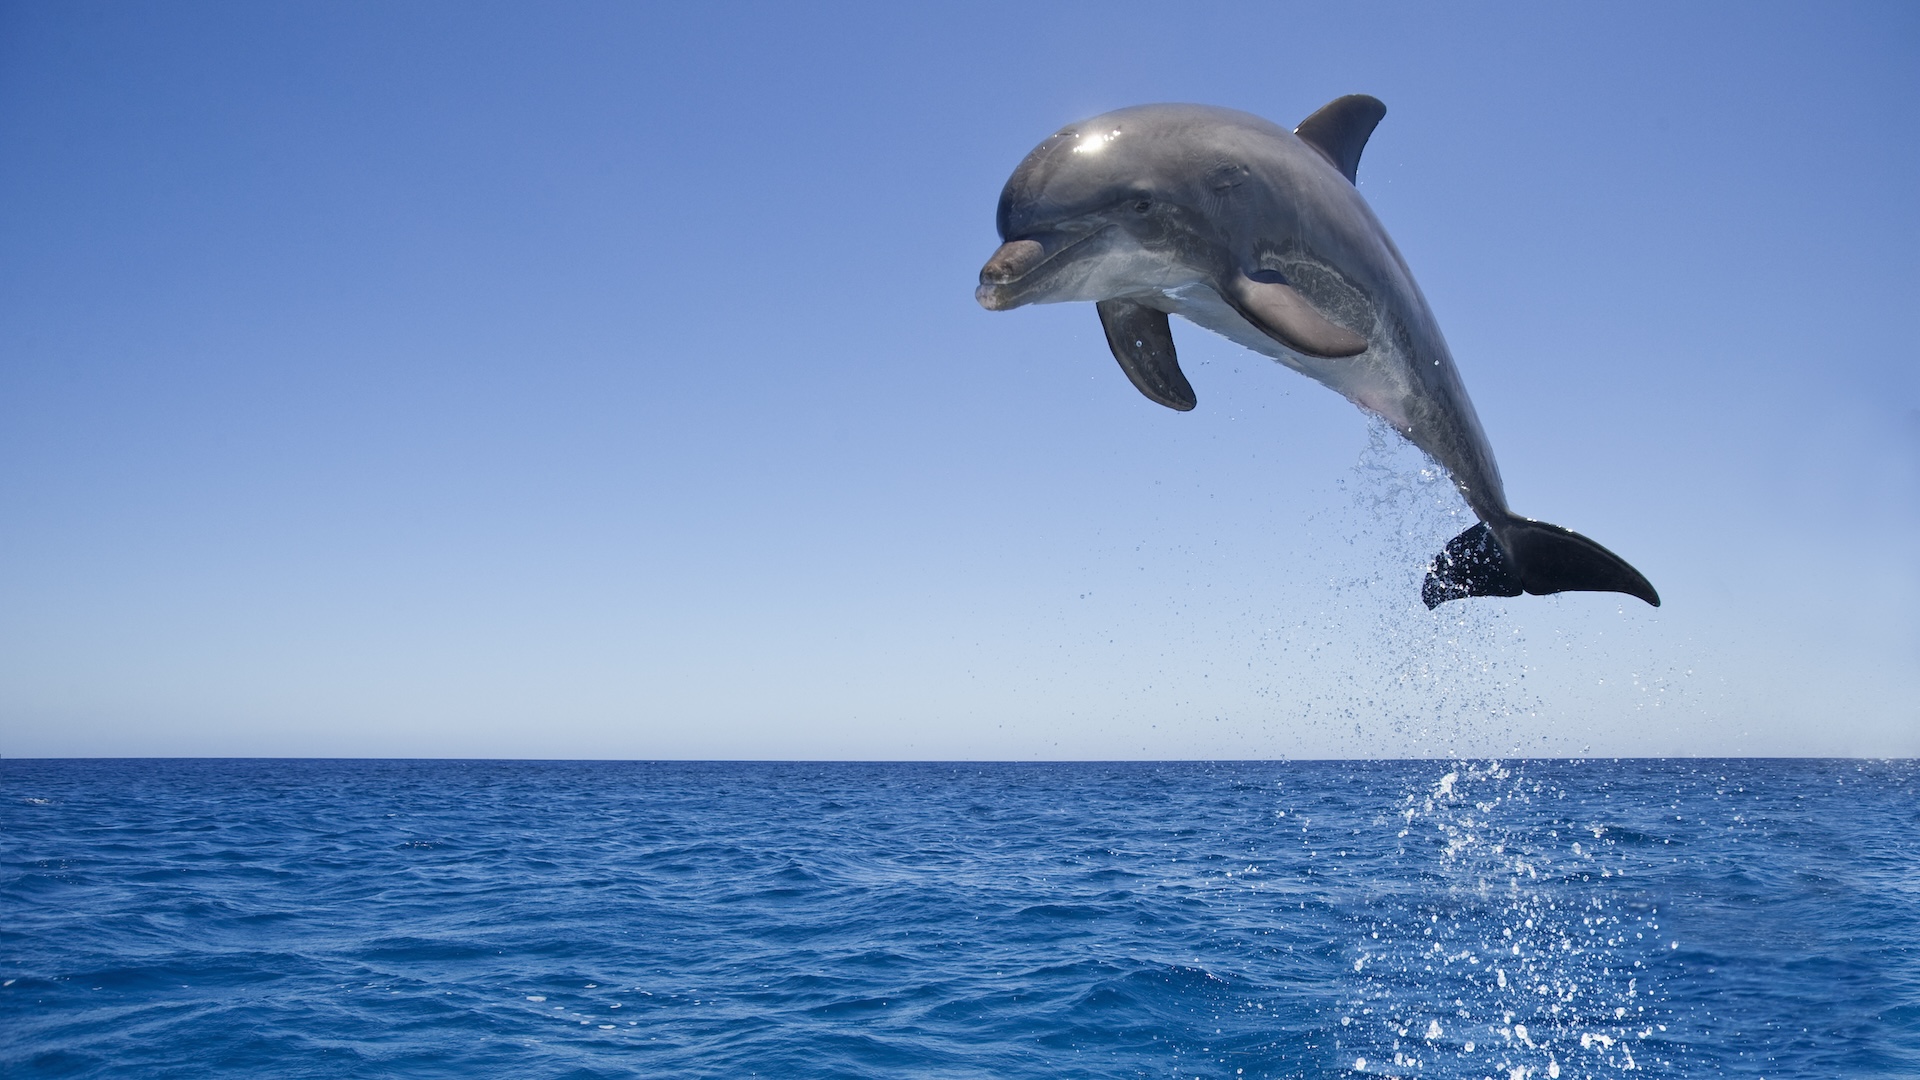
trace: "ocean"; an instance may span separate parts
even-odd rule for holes
[[[950,764],[165,759],[0,761],[0,1074],[9,1077],[321,1077],[1240,1078],[1920,1077],[1920,762],[1840,760],[1667,760]]]

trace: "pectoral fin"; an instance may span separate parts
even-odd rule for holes
[[[1313,357],[1334,358],[1356,355],[1369,347],[1365,338],[1327,319],[1301,294],[1274,275],[1268,280],[1257,280],[1244,274],[1235,274],[1222,290],[1222,297],[1243,317],[1264,333],[1291,349]]]
[[[1130,381],[1149,399],[1178,411],[1190,411],[1198,404],[1193,389],[1179,367],[1167,313],[1141,304],[1121,299],[1109,299],[1096,304],[1110,348]]]

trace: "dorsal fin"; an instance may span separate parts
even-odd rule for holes
[[[1383,103],[1369,95],[1348,95],[1333,100],[1303,121],[1295,130],[1295,134],[1326,157],[1350,182],[1355,182],[1358,164],[1367,140],[1387,110]]]

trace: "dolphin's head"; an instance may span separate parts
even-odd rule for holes
[[[1172,267],[1193,224],[1177,199],[1178,132],[1155,122],[1154,106],[1120,110],[1062,129],[1035,148],[1015,170],[1002,192],[996,222],[1003,244],[982,268],[976,299],[989,310],[1002,310],[1032,303],[1104,300],[1139,282],[1143,270],[1158,276],[1158,267]]]

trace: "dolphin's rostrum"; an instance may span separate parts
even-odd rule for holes
[[[1514,515],[1507,506],[1495,460],[1439,329],[1405,262],[1353,184],[1361,152],[1386,108],[1375,98],[1354,94],[1329,103],[1290,132],[1250,114],[1210,106],[1166,104],[1124,108],[1060,130],[1031,152],[1012,174],[1000,197],[997,225],[1003,244],[981,270],[977,300],[990,311],[1050,302],[1095,302],[1109,345],[1127,376],[1148,398],[1179,411],[1195,408],[1195,393],[1179,367],[1168,316],[1175,313],[1309,376],[1382,418],[1446,469],[1480,522],[1452,540],[1434,560],[1421,591],[1428,607],[1459,597],[1615,590],[1658,606],[1658,594],[1640,573],[1602,546],[1568,529]]]

